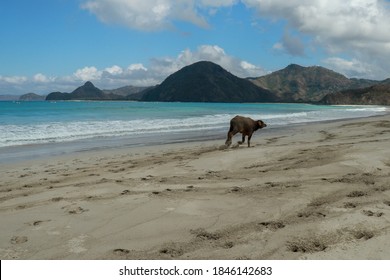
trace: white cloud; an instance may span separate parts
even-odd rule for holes
[[[119,75],[123,73],[123,69],[119,66],[115,65],[114,66],[107,68],[103,71],[105,71],[112,75]]]
[[[343,1],[335,0],[329,0],[325,1],[319,0],[292,0],[288,1],[280,0],[242,0],[248,6],[254,8],[259,12],[261,16],[271,17],[277,19],[286,19],[291,27],[293,27],[303,33],[314,35],[317,41],[323,43],[328,43],[336,47],[341,44],[351,44],[363,48],[369,45],[370,41],[386,43],[390,43],[390,34],[387,27],[390,25],[390,12],[384,1],[378,0],[347,0]]]
[[[91,66],[93,67],[85,67],[81,69],[76,70],[76,72],[72,75],[77,79],[83,81],[91,81],[100,79],[102,75],[102,71],[100,71],[95,67]]]
[[[96,81],[101,88],[109,89],[113,88],[127,85],[140,86],[146,86],[158,84],[159,80],[151,79],[149,73],[147,73],[148,69],[144,65],[140,63],[134,63],[136,64],[131,64],[126,68],[122,69],[121,67],[117,66],[110,67],[105,69],[102,73],[102,75],[98,81]]]
[[[137,64],[132,64],[128,66],[127,70],[130,71],[136,71],[140,70],[147,71],[147,69],[143,64],[139,63]]]
[[[348,77],[367,78],[368,76],[372,76],[380,70],[373,64],[366,63],[358,60],[354,58],[350,60],[338,57],[331,57],[322,61],[329,67],[335,71],[343,74]]]
[[[84,0],[81,5],[83,9],[87,10],[98,17],[102,22],[118,24],[134,29],[146,31],[151,31],[165,29],[172,27],[174,21],[181,21],[190,23],[198,26],[204,28],[209,26],[207,21],[202,14],[214,14],[220,8],[233,6],[241,0],[182,0],[178,1],[174,0]]]
[[[35,75],[34,74],[33,81],[40,83],[45,83],[50,82],[51,79],[44,75],[45,74],[39,73]]]
[[[28,79],[27,77],[23,76],[1,76],[0,74],[0,82],[11,84],[21,84],[25,83]]]
[[[207,26],[206,20],[198,13],[195,0],[184,0],[180,1],[166,0],[134,0],[130,1],[126,0],[88,0],[83,3],[81,7],[89,11],[98,17],[102,21],[106,23],[111,23],[123,25],[133,29],[144,30],[150,31],[164,29],[168,28],[172,25],[172,21],[179,20],[188,22],[203,27]],[[222,4],[227,1],[220,1]],[[200,4],[203,6],[208,4]]]

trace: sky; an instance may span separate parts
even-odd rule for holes
[[[322,66],[350,77],[382,80],[390,77],[390,0],[184,0],[178,1],[166,0],[0,0],[0,94],[17,95],[32,92],[39,94],[47,94],[54,91],[70,92],[87,81],[91,81],[101,89],[112,89],[127,85],[140,86],[151,86],[162,82],[166,77],[185,66],[203,60],[215,62],[239,77],[258,77],[283,68],[293,63],[305,66]]]

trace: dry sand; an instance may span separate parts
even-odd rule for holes
[[[0,259],[390,259],[390,115],[380,117],[306,125],[271,132],[257,131],[252,140],[254,147],[223,148],[224,140],[142,148],[120,149],[79,153],[11,164],[1,164],[0,169],[0,216],[1,220]],[[232,140],[240,141],[240,135]]]

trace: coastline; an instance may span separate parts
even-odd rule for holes
[[[188,143],[192,143],[212,141],[220,141],[224,142],[227,131],[227,127],[212,130],[208,129],[202,131],[198,130],[193,131],[165,133],[164,134],[156,133],[140,134],[142,135],[133,134],[122,136],[96,137],[59,142],[27,144],[4,147],[0,147],[0,164],[16,163],[34,159],[42,159],[66,155],[76,154],[86,152],[92,152],[108,150],[129,149],[147,149],[160,146],[178,145]],[[356,117],[294,123],[274,126],[268,124],[267,129],[261,131],[262,134],[272,135],[281,130],[287,132],[292,128],[298,128],[302,126],[313,125],[324,123],[353,120],[368,117],[361,117]],[[390,114],[390,107],[385,111],[380,114],[369,117],[378,117]]]
[[[288,127],[257,131],[251,141],[254,147],[222,148],[225,138],[214,140],[135,147],[118,147],[84,151],[0,164],[1,211],[3,232],[0,238],[0,255],[2,259],[390,259],[388,248],[390,244],[390,146],[390,114],[380,116],[295,125]],[[240,140],[238,135],[232,140]]]
[[[221,139],[225,137],[229,120],[238,114],[264,120],[268,126],[264,133],[272,131],[276,128],[337,119],[355,118],[386,114],[390,107],[380,106],[319,106],[309,104],[269,103],[254,104],[196,103],[159,103],[117,102],[113,103],[97,102],[64,102],[53,104],[46,102],[23,102],[23,106],[6,104],[2,110],[3,116],[0,127],[4,134],[0,138],[0,163],[6,163],[59,155],[75,153],[82,151],[149,146],[164,144]],[[34,118],[29,112],[34,112]]]

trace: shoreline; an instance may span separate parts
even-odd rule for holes
[[[244,144],[237,148],[223,148],[225,139],[139,147],[122,147],[94,150],[0,164],[0,196],[3,234],[0,238],[0,258],[5,259],[390,259],[388,248],[390,244],[390,146],[390,114],[380,116],[323,122],[257,131],[252,138],[253,147],[249,148]],[[232,142],[241,140],[237,134]]]
[[[0,147],[0,166],[3,164],[16,163],[36,159],[46,159],[52,157],[98,151],[125,149],[144,149],[169,145],[177,145],[189,143],[199,143],[211,141],[220,141],[224,143],[228,129],[227,125],[225,130],[220,129],[213,131],[208,131],[203,135],[198,135],[203,131],[194,131],[175,133],[171,135],[167,135],[161,140],[157,140],[153,142],[146,142],[151,138],[157,138],[161,136],[157,133],[137,136],[132,135],[124,136],[117,136],[98,138],[91,138],[68,141],[51,143],[43,143],[20,145],[5,147]],[[261,130],[260,133],[265,134],[274,134],[281,130],[289,131],[291,129],[324,123],[328,123],[378,117],[390,115],[390,106],[387,111],[381,114],[367,117],[348,118],[332,120],[315,121],[311,122],[294,123],[286,125],[279,125]]]

